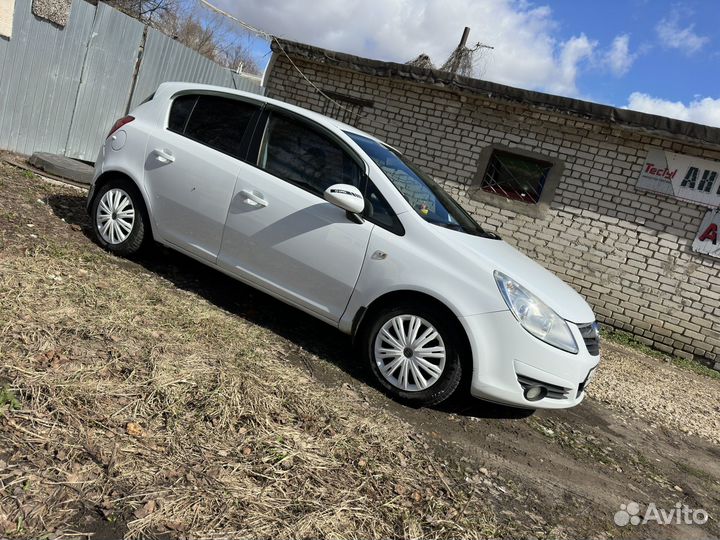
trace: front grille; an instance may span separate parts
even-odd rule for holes
[[[524,391],[533,386],[541,386],[547,389],[546,397],[553,399],[568,399],[571,389],[547,383],[531,378],[520,375],[517,376],[518,381]]]
[[[584,325],[578,325],[578,327],[582,336],[588,352],[593,356],[599,356],[600,350],[599,328],[596,322]]]

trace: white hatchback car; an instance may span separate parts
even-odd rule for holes
[[[482,229],[449,195],[398,151],[356,128],[301,108],[256,95],[217,87],[185,83],[164,83],[151,98],[113,126],[97,160],[87,206],[99,244],[116,254],[131,255],[151,238],[276,297],[352,335],[362,357],[382,387],[396,398],[422,405],[437,404],[450,396],[465,378],[474,397],[526,408],[567,408],[579,403],[599,361],[599,335],[593,312],[583,298],[568,285],[493,234]]]

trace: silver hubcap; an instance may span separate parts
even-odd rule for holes
[[[442,375],[446,360],[446,349],[441,335],[429,322],[420,317],[412,315],[399,315],[387,321],[382,327],[375,338],[374,347],[375,362],[384,378],[395,387],[405,391],[421,391],[433,385]]]
[[[96,219],[96,225],[98,232],[105,241],[110,244],[119,244],[125,241],[130,234],[133,228],[135,217],[135,211],[130,196],[124,191],[118,188],[114,188],[106,192],[101,198],[97,208]]]

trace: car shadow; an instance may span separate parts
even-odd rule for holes
[[[179,288],[196,294],[223,310],[269,330],[297,346],[297,351],[289,355],[291,359],[301,359],[303,349],[338,367],[355,380],[378,389],[377,384],[352,351],[351,337],[307,314],[193,259],[156,243],[131,260],[149,271],[166,279]],[[482,401],[469,396],[466,380],[464,388],[449,400],[433,408],[439,412],[452,413],[475,418],[516,419],[529,417],[535,411],[515,408]],[[47,200],[49,206],[57,217],[79,228],[88,239],[95,242],[83,196],[65,195],[50,195]]]

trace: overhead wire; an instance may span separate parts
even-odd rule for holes
[[[291,65],[311,87],[323,97],[338,107],[354,116],[362,117],[363,115],[343,105],[328,95],[312,81],[307,76],[296,64],[287,52],[280,41],[277,37],[242,20],[214,5],[207,0],[197,0],[202,4],[209,9],[235,22],[248,31],[269,41],[275,44]]]

